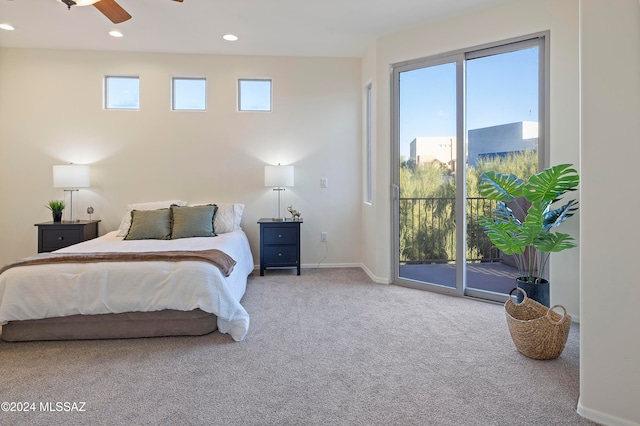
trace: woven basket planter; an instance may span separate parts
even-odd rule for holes
[[[566,309],[561,305],[555,305],[549,308],[527,297],[526,292],[519,288],[515,288],[510,292],[510,296],[505,305],[506,318],[511,336],[518,351],[530,358],[541,360],[555,359],[560,356],[565,346],[568,336],[571,321],[571,317],[566,313]],[[520,291],[525,295],[522,303],[516,304],[511,297],[514,291]],[[563,316],[554,311],[555,308],[562,308]]]

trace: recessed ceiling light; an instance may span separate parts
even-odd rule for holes
[[[237,41],[238,39],[238,37],[236,35],[232,34],[225,34],[227,35],[223,35],[223,39],[227,41]]]
[[[117,37],[118,38],[123,37],[123,34],[121,32],[114,30],[109,32],[109,35],[113,37]]]
[[[0,29],[11,31],[15,29],[14,27],[8,24],[0,24]]]

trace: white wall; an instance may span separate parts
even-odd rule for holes
[[[364,209],[363,222],[369,224],[369,228],[364,230],[363,235],[376,232],[375,249],[365,250],[363,260],[373,276],[379,277],[379,281],[392,280],[393,268],[391,262],[391,237],[389,233],[380,233],[380,229],[389,229],[391,220],[390,211],[390,176],[391,134],[390,121],[391,109],[389,72],[391,64],[426,57],[548,30],[551,38],[550,65],[551,94],[550,101],[550,164],[573,163],[579,168],[578,49],[578,0],[542,0],[538,1],[515,1],[496,7],[472,14],[383,37],[377,40],[374,52],[367,55],[364,62],[364,78],[374,79],[374,89],[377,93],[376,188],[376,209]],[[579,315],[579,250],[570,250],[554,255],[550,269],[552,286],[551,303],[561,303],[577,319]],[[574,234],[578,241],[579,215],[563,225],[564,231]]]
[[[381,101],[385,96],[378,84],[377,65],[377,42],[373,42],[369,48],[363,58],[362,74],[363,88],[368,84],[372,84],[372,104],[373,116],[371,125],[372,129],[372,202],[363,204],[361,223],[362,227],[362,251],[363,267],[372,279],[379,283],[387,284],[391,283],[391,277],[380,272],[381,266],[389,263],[390,252],[386,251],[383,242],[386,238],[391,225],[391,222],[384,222],[384,217],[389,218],[388,213],[384,209],[389,192],[390,182],[388,176],[383,170],[388,166],[388,152],[382,150],[388,147],[384,137],[380,137],[378,127],[381,117],[389,114],[389,109],[384,109],[385,104]]]
[[[639,210],[637,198],[626,196],[637,192],[635,175],[639,154],[637,119],[640,114],[640,6],[636,0],[521,0],[463,17],[379,38],[363,60],[363,79],[372,79],[377,97],[375,206],[363,209],[363,236],[376,235],[371,241],[376,247],[363,248],[363,260],[370,273],[381,281],[392,278],[390,235],[378,231],[390,227],[390,89],[389,72],[391,64],[549,29],[551,41],[550,64],[550,160],[552,164],[571,162],[579,167],[582,180],[580,191],[581,206],[578,221],[567,222],[568,228],[578,239],[580,248],[555,255],[551,273],[553,302],[565,305],[571,314],[581,318],[581,392],[578,412],[605,425],[640,425],[638,398],[640,394],[640,340],[638,336],[640,288],[637,283],[634,265],[636,231],[628,218]]]
[[[360,264],[361,169],[361,59],[220,56],[8,49],[0,49],[0,236],[0,264],[37,252],[37,235],[34,223],[52,220],[44,203],[63,197],[63,191],[52,187],[52,165],[70,162],[91,164],[92,187],[77,193],[80,219],[87,218],[86,207],[93,204],[102,234],[117,228],[128,203],[177,198],[192,202],[237,202],[247,204],[242,225],[249,237],[256,262],[259,258],[257,218],[273,216],[275,199],[271,190],[264,187],[263,168],[264,164],[295,164],[295,187],[287,190],[284,203],[302,211],[305,221],[302,227],[302,264],[316,266],[325,255],[325,248],[320,242],[320,231],[328,231],[330,251],[322,264]],[[107,111],[102,108],[103,75],[140,75],[141,107],[140,111]],[[208,110],[204,112],[170,112],[170,80],[172,76],[192,76],[208,78]],[[273,79],[273,113],[236,113],[236,82],[239,77]],[[320,189],[320,177],[328,178],[329,188]]]
[[[640,288],[636,263],[638,232],[634,219],[640,208],[638,196],[638,160],[640,156],[640,140],[638,132],[638,118],[640,114],[640,6],[638,0],[581,0],[581,93],[582,169],[583,173],[581,207],[581,392],[578,412],[602,424],[617,425],[640,425],[640,308]]]

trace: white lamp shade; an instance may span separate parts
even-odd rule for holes
[[[53,186],[57,188],[75,188],[90,187],[90,173],[89,166],[85,165],[77,165],[72,164],[68,165],[53,165]]]
[[[270,187],[294,187],[294,167],[290,165],[286,166],[280,165],[274,166],[265,166],[265,186]]]

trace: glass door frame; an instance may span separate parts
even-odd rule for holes
[[[399,202],[400,196],[399,175],[400,155],[399,140],[400,128],[399,124],[400,114],[399,91],[400,73],[434,66],[456,63],[456,140],[464,141],[465,124],[463,103],[464,91],[464,63],[465,58],[464,53],[455,53],[429,58],[416,60],[393,65],[391,76],[391,97],[392,115],[391,119],[392,141],[391,165],[393,194],[392,201],[392,236],[394,277],[393,282],[406,286],[421,289],[426,289],[436,292],[461,296],[464,294],[464,280],[465,270],[464,263],[456,261],[456,286],[452,287],[420,281],[415,281],[400,277],[399,262],[400,233]],[[456,205],[464,201],[465,193],[464,171],[460,168],[465,164],[465,143],[456,143]],[[460,258],[460,247],[464,247],[466,243],[466,233],[460,232],[456,229],[456,259]],[[464,211],[460,212],[456,207],[455,217],[458,224],[464,219]],[[463,185],[460,190],[459,185]]]
[[[400,109],[399,94],[400,86],[400,74],[407,71],[456,62],[456,135],[458,142],[456,148],[456,223],[465,225],[466,221],[466,208],[457,208],[466,205],[466,145],[467,139],[465,93],[465,68],[466,60],[491,55],[509,52],[535,45],[539,47],[538,122],[539,120],[538,161],[540,170],[549,165],[549,152],[547,145],[549,134],[549,32],[543,32],[440,55],[392,64],[390,76],[391,82],[391,182],[392,195],[391,206],[391,231],[393,275],[393,283],[405,286],[447,294],[487,299],[499,302],[505,302],[509,296],[466,288],[466,229],[461,232],[456,226],[456,288],[420,281],[400,277],[400,261],[399,257],[400,239],[400,223],[399,211],[400,189],[399,183],[400,163]]]

